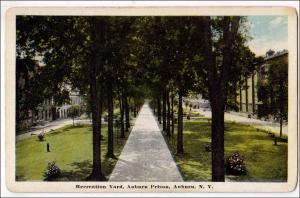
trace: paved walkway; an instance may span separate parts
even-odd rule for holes
[[[280,127],[279,123],[275,123],[267,121],[259,120],[260,119],[249,118],[232,113],[229,113],[225,112],[225,120],[238,122],[239,123],[245,124],[249,124],[256,128],[267,130],[275,133],[279,133],[280,131]],[[193,109],[193,111],[197,111],[199,112],[206,117],[212,118],[211,117],[211,111],[204,111],[197,109]],[[283,134],[288,134],[288,127],[287,125],[283,125]]]
[[[135,122],[135,124],[131,132],[126,144],[110,177],[110,181],[131,181],[148,182],[152,181],[163,182],[170,182],[183,181],[183,180],[174,160],[173,159],[152,112],[147,102],[143,106]]]
[[[73,120],[69,118],[65,119],[64,119],[53,121],[48,123],[43,126],[38,126],[27,132],[16,136],[16,141],[17,141],[31,137],[33,135],[37,135],[42,132],[47,133],[48,133],[54,130],[65,126],[71,124],[73,124]],[[77,123],[84,124],[88,124],[91,122],[88,120],[79,120],[75,119],[75,124]]]

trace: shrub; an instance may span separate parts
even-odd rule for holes
[[[211,144],[210,142],[209,145],[208,143],[205,147],[205,149],[207,152],[211,152],[212,151]]]
[[[228,174],[237,175],[242,175],[246,174],[246,168],[244,163],[244,159],[240,154],[239,152],[234,152],[232,155],[227,158],[226,165],[226,170]]]
[[[275,138],[275,134],[272,133],[269,135],[273,138]]]
[[[45,179],[44,180],[48,181],[52,181],[59,177],[61,173],[61,171],[59,167],[57,166],[55,161],[51,162],[49,162],[45,171],[44,174]]]
[[[39,133],[37,137],[38,137],[39,141],[44,141],[45,135],[45,134],[46,133],[42,132],[40,133]]]

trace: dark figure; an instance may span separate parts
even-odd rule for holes
[[[50,152],[50,146],[48,142],[47,145],[47,152]]]

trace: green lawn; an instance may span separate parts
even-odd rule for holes
[[[279,142],[277,146],[274,146],[274,140],[266,133],[264,133],[250,126],[240,124],[231,122],[225,124],[225,154],[226,158],[235,151],[239,151],[241,155],[243,155],[247,171],[247,174],[243,176],[236,176],[226,175],[226,178],[231,181],[282,181],[287,181],[287,143]],[[211,181],[211,152],[205,151],[205,147],[211,140],[211,133],[210,120],[206,119],[198,119],[196,120],[184,121],[184,155],[176,155],[175,157],[183,174],[185,181]],[[176,133],[168,141],[171,151],[175,156],[176,148]]]
[[[84,181],[87,176],[91,173],[92,165],[92,131],[91,126],[87,125],[81,126],[67,126],[57,130],[52,133],[46,134],[45,141],[40,142],[36,136],[32,136],[31,138],[19,141],[16,144],[16,180],[20,181],[27,180],[31,181],[44,179],[43,174],[47,166],[48,162],[56,161],[56,163],[62,171],[62,175],[58,180],[75,181]],[[102,169],[106,177],[108,178],[114,167],[117,160],[108,159],[105,157],[107,149],[107,125],[103,125],[102,130],[103,140],[101,141],[102,161]],[[118,143],[115,137],[115,155],[118,157],[127,139],[118,139]],[[50,152],[47,152],[46,147],[47,141],[50,145]],[[128,136],[127,132],[125,136]]]

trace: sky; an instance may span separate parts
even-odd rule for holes
[[[280,51],[284,49],[288,49],[288,17],[283,15],[279,16],[274,15],[272,16],[248,16],[249,36],[253,38],[248,41],[249,46],[252,51],[257,55],[265,55],[266,51],[270,49],[274,50],[275,52]]]

